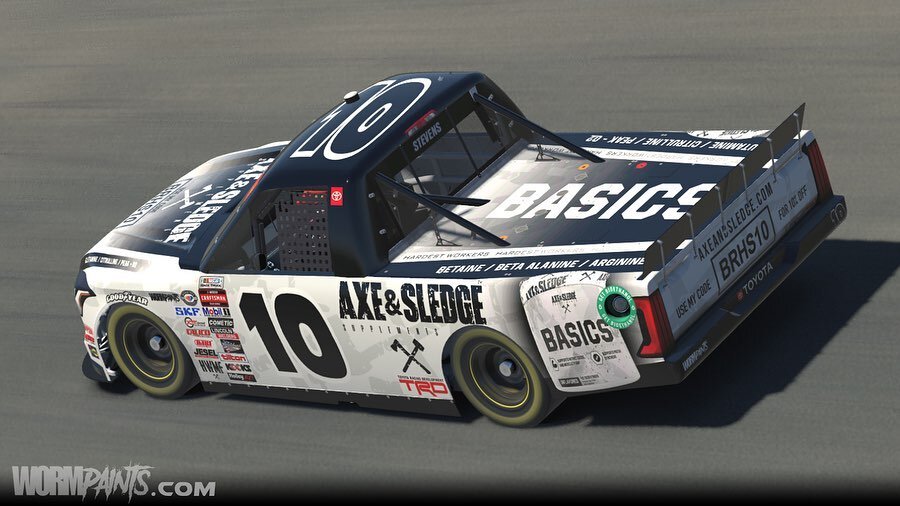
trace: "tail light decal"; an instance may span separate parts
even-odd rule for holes
[[[645,358],[655,358],[662,357],[672,348],[674,341],[670,326],[660,293],[656,291],[648,297],[635,297],[634,301],[638,309],[640,327],[644,337],[644,341],[638,351],[638,355]]]
[[[806,153],[809,158],[817,188],[818,198],[818,202],[822,202],[832,197],[833,193],[830,182],[822,155],[816,141],[815,140],[807,146]]]

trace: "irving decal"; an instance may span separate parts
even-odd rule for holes
[[[482,287],[478,285],[458,285],[405,283],[397,290],[383,287],[379,282],[351,282],[342,281],[340,285],[340,318],[345,319],[386,321],[388,316],[403,316],[409,323],[442,323],[483,324],[487,322],[482,313],[484,305],[481,299]]]

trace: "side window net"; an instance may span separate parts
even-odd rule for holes
[[[328,210],[328,192],[324,189],[285,190],[276,203],[276,225],[278,232],[280,269],[286,271],[313,272],[332,272],[332,263],[330,253],[327,218]]]

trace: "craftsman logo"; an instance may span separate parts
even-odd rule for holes
[[[149,302],[147,298],[142,296],[137,295],[131,292],[119,292],[106,295],[106,299],[107,303],[131,303],[146,306]]]
[[[603,324],[603,320],[586,320],[561,324],[541,329],[540,332],[541,338],[548,352],[554,352],[559,350],[576,348],[604,342],[612,342],[614,338],[611,330]]]
[[[330,194],[330,206],[343,206],[343,187],[331,187]]]
[[[228,301],[227,296],[224,290],[214,289],[201,289],[199,292],[199,299],[202,306],[211,306],[215,307],[228,306]]]
[[[441,381],[417,380],[402,378],[398,381],[406,387],[407,392],[412,392],[419,396],[428,395],[432,397],[436,397],[449,394],[449,390],[446,384]]]
[[[407,372],[412,363],[417,364],[426,374],[430,375],[432,373],[416,358],[416,354],[420,351],[424,351],[424,347],[417,339],[413,339],[412,343],[413,347],[411,352],[406,350],[396,338],[391,345],[391,349],[396,352],[401,352],[408,357],[402,370],[405,374]]]
[[[490,219],[508,219],[512,218],[531,219],[537,218],[542,219],[601,219],[606,220],[620,217],[627,220],[643,220],[661,214],[664,220],[677,220],[683,216],[686,210],[695,205],[705,193],[714,187],[715,183],[705,183],[686,188],[678,183],[665,183],[649,186],[645,183],[634,184],[627,189],[622,183],[606,183],[587,188],[584,183],[570,183],[554,191],[549,183],[526,183],[515,189],[510,196],[493,208],[486,217]]]
[[[482,313],[484,306],[481,300],[482,285],[468,285],[421,284],[405,283],[397,290],[383,287],[381,282],[353,282],[341,281],[339,293],[340,319],[374,320],[385,321],[388,316],[401,316],[411,323],[442,323],[483,324],[488,323]]]

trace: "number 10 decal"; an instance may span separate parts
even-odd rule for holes
[[[277,296],[274,302],[276,317],[285,338],[298,360],[313,373],[328,378],[344,378],[347,374],[347,367],[341,352],[322,315],[308,299],[296,294],[284,293]],[[250,330],[257,330],[267,351],[279,371],[293,373],[297,371],[278,335],[262,295],[258,293],[243,293],[240,302],[240,310]],[[312,352],[301,334],[300,327],[302,323],[311,330],[321,352],[318,356]]]

